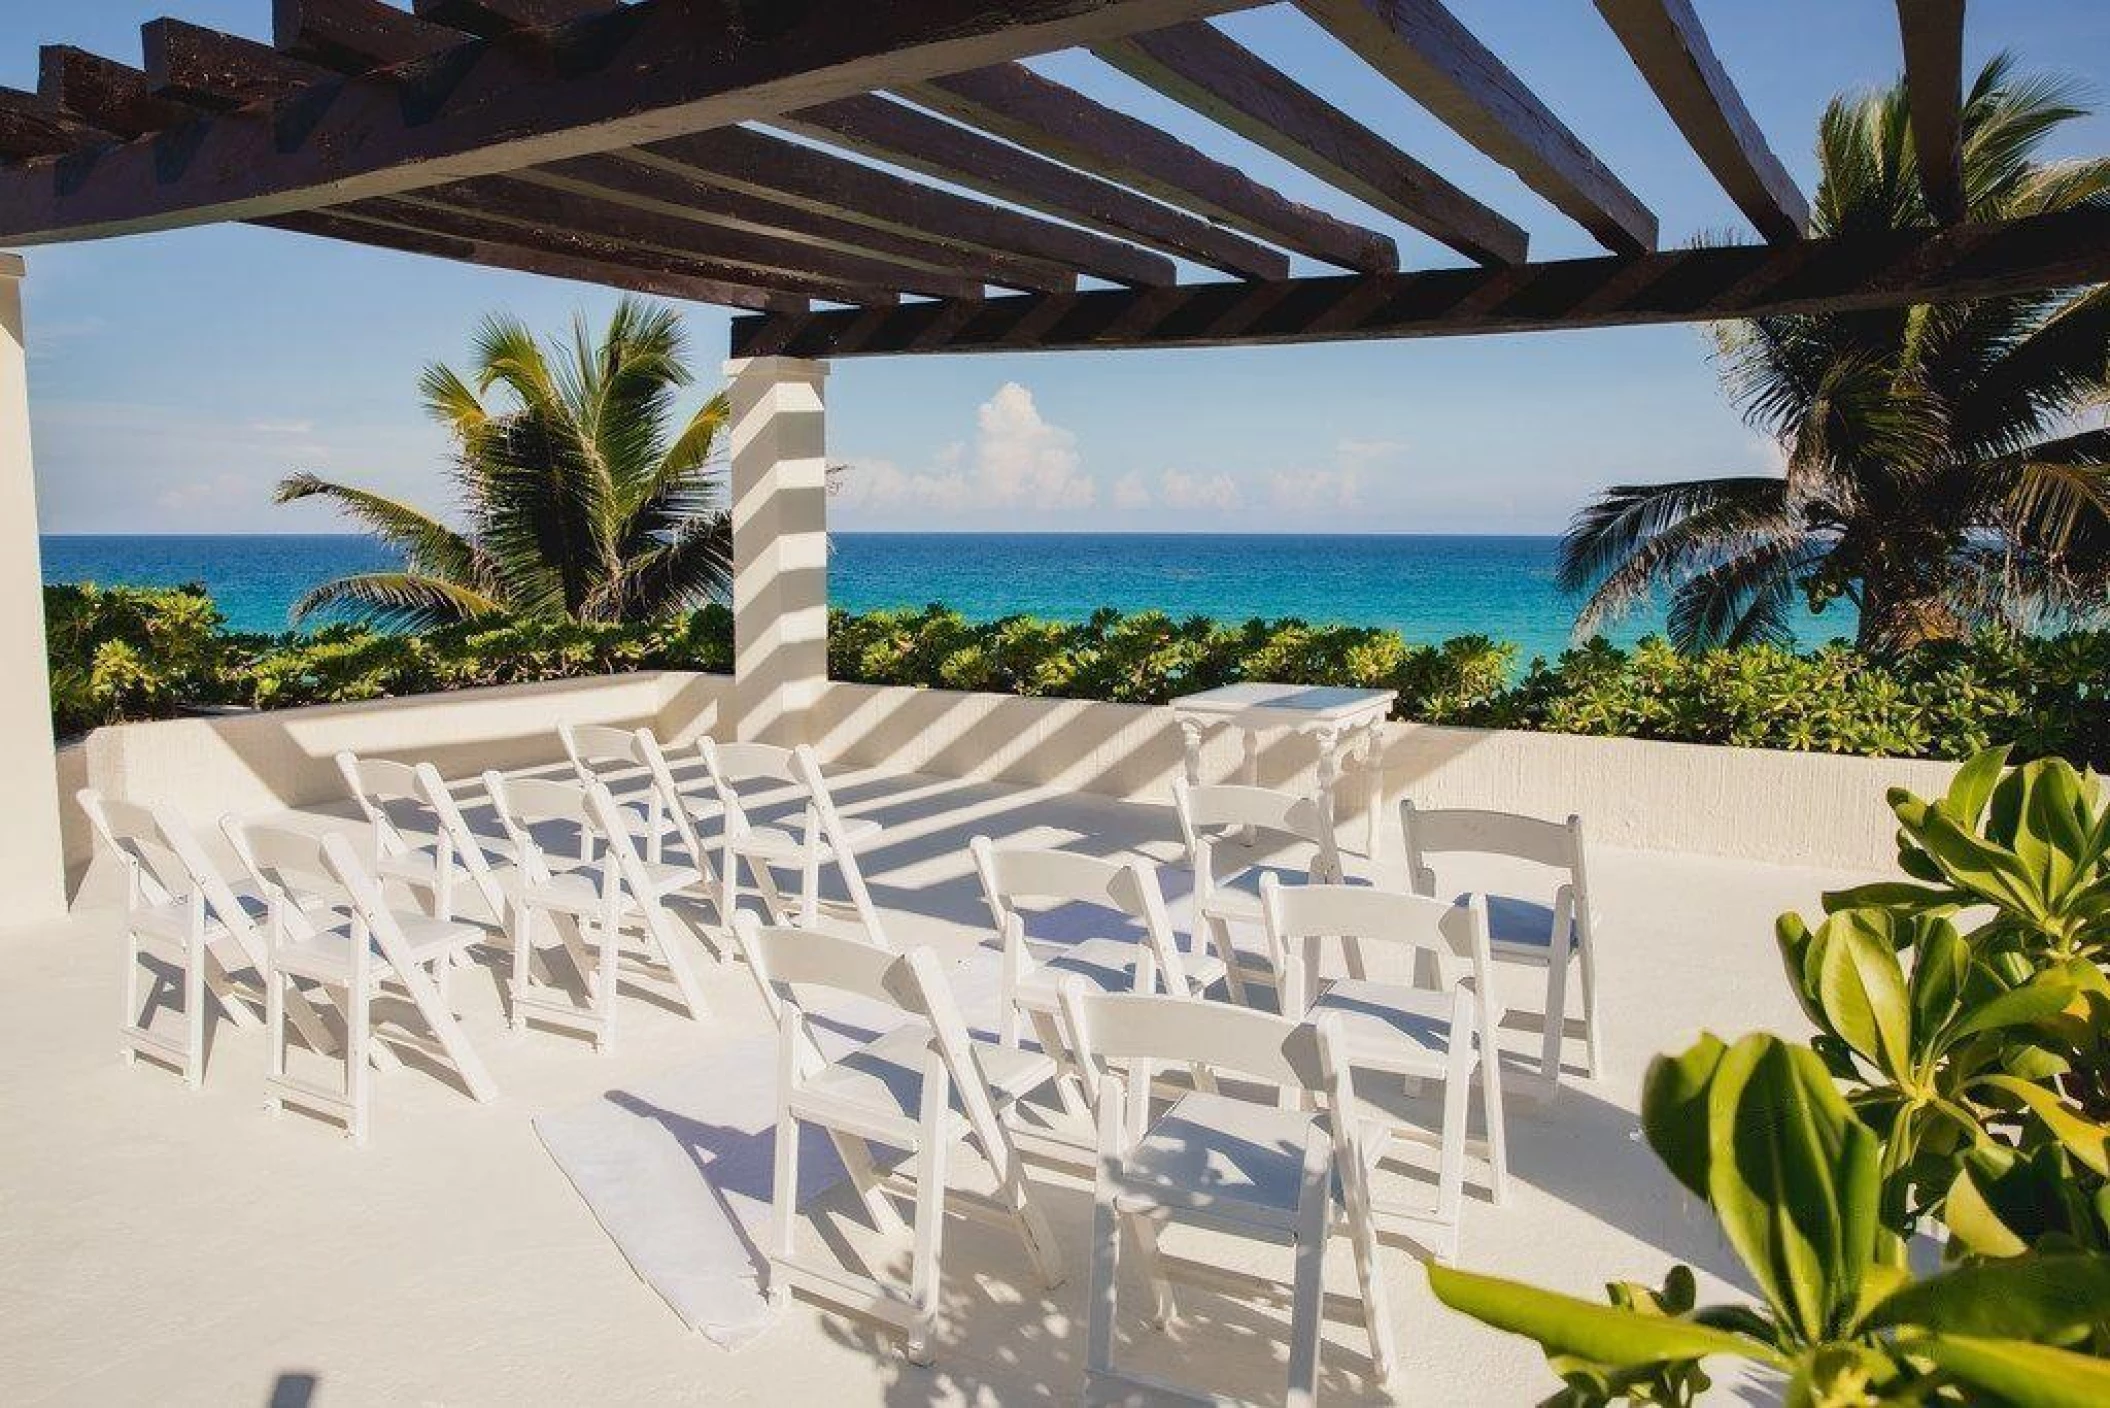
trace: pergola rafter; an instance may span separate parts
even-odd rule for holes
[[[1184,342],[1198,313],[1219,336],[1415,335],[1596,324],[1616,315],[1718,316],[1708,299],[1644,308],[1630,299],[1684,257],[1659,255],[1656,216],[1534,90],[1439,0],[1293,0],[1336,40],[1613,252],[1609,260],[1530,265],[1525,227],[1209,22],[1254,0],[805,0],[769,6],[723,0],[272,0],[269,44],[166,19],[143,27],[141,68],[59,45],[43,50],[36,94],[0,92],[0,244],[30,245],[230,220],[717,302],[780,320],[766,341],[876,348],[1120,344],[1109,329],[1170,328]],[[1647,89],[1763,239],[1794,257],[1847,269],[1853,262],[1806,246],[1807,201],[1761,131],[1688,0],[1596,0]],[[1491,270],[1399,274],[1401,245],[1382,225],[1295,201],[1193,138],[1180,138],[1022,62],[1061,49],[1084,50],[1369,209]],[[1948,221],[1962,218],[1956,139],[1962,0],[1898,0],[1904,56],[1929,203]],[[1469,289],[1434,319],[1400,316],[1402,290]],[[1513,313],[1582,277],[1602,284],[1565,311]],[[873,317],[806,309],[807,299],[880,311]],[[1349,275],[1295,278],[1298,257]],[[1234,281],[1181,283],[1184,264]],[[2050,280],[2053,271],[2015,265],[2005,278]]]

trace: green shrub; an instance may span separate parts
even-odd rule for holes
[[[43,595],[51,679],[54,732],[63,737],[122,720],[166,718],[186,707],[222,702],[232,639],[223,631],[224,619],[202,585],[171,588],[107,587],[82,583],[45,587]]]
[[[1710,1385],[1702,1361],[1722,1355],[1760,1363],[1784,1380],[1789,1404],[2069,1404],[2110,1402],[2110,1064],[2110,815],[2099,779],[2053,757],[2008,770],[1998,748],[1973,757],[1936,801],[1893,790],[1901,868],[1909,878],[1826,895],[1821,924],[1784,914],[1777,929],[1786,976],[1818,1035],[1802,1046],[1762,1032],[1728,1047],[1713,1036],[1651,1065],[1642,1090],[1642,1132],[1673,1177],[1711,1207],[1758,1290],[1757,1305],[1696,1306],[1692,1273],[1678,1267],[1661,1291],[1620,1282],[1605,1306],[1499,1279],[1431,1266],[1432,1289],[1451,1307],[1540,1342],[1564,1387],[1549,1403],[1690,1404]],[[1906,1246],[1932,1220],[1947,1228],[1943,1270],[1916,1280]]]
[[[2110,632],[2038,638],[1999,633],[1879,659],[1837,644],[1803,654],[1760,645],[1681,656],[1657,638],[1623,650],[1599,640],[1519,670],[1517,647],[1476,635],[1420,646],[1382,629],[1258,619],[1236,622],[1104,610],[1074,623],[1019,616],[978,623],[938,606],[830,615],[830,676],[859,683],[1157,704],[1178,695],[1248,679],[1397,689],[1399,717],[1423,722],[1850,754],[1961,759],[1999,743],[2019,757],[2060,756],[2099,766],[2110,761]],[[233,702],[267,708],[654,668],[728,672],[732,666],[731,612],[719,605],[665,620],[610,625],[531,619],[468,622],[409,637],[338,625],[309,636],[249,637],[224,634],[212,603],[196,588],[163,593],[64,587],[50,589],[55,719],[66,732],[130,718],[158,718],[188,704]]]

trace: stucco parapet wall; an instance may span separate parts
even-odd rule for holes
[[[1924,795],[1945,790],[1955,765],[1918,760],[1868,759],[1647,741],[1391,723],[1383,752],[1388,804],[1408,795],[1424,805],[1494,807],[1552,816],[1580,813],[1597,844],[1855,869],[1887,869],[1894,858],[1894,822],[1883,797],[1900,784]],[[449,777],[550,763],[561,756],[553,728],[559,720],[652,726],[671,744],[734,729],[730,677],[668,671],[116,727],[97,731],[85,744],[87,782],[116,797],[171,804],[203,825],[220,815],[342,800],[333,755],[341,749],[436,765]],[[1141,801],[1165,802],[1182,764],[1182,739],[1169,710],[1157,707],[832,683],[822,690],[808,725],[814,743],[829,763],[1045,786]],[[1310,786],[1313,758],[1308,742],[1278,736],[1262,742],[1259,777],[1265,785]],[[1219,733],[1203,749],[1206,775],[1230,778],[1241,756],[1236,738]],[[76,809],[68,803],[68,860],[86,854]],[[1360,788],[1340,793],[1344,821],[1360,812]]]

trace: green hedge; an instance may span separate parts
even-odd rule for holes
[[[2056,755],[2103,767],[2110,759],[2110,632],[2041,638],[2000,634],[1878,659],[1837,644],[1804,654],[1754,646],[1682,657],[1658,639],[1626,651],[1601,642],[1520,666],[1516,647],[1476,636],[1411,646],[1394,631],[1283,620],[1236,623],[1109,610],[1072,624],[1019,616],[981,624],[939,607],[831,616],[830,675],[845,681],[1149,703],[1246,678],[1391,688],[1401,692],[1399,716],[1429,722],[1884,756],[1967,757],[1992,744],[2012,744],[2017,758]],[[459,626],[419,635],[393,635],[347,626],[278,637],[230,634],[202,588],[158,589],[47,587],[56,725],[62,733],[210,705],[282,707],[645,669],[731,670],[731,619],[723,606],[660,622],[622,626],[524,620]]]

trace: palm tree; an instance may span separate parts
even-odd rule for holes
[[[459,494],[462,531],[389,497],[301,472],[279,483],[276,502],[323,497],[403,554],[402,570],[343,576],[309,591],[294,607],[295,621],[328,607],[377,624],[413,629],[495,614],[611,621],[657,616],[724,598],[730,579],[730,530],[718,449],[729,411],[722,394],[677,424],[675,399],[690,382],[680,321],[672,312],[625,299],[596,344],[581,318],[569,344],[544,346],[517,320],[493,317],[476,334],[474,371],[466,378],[443,365],[428,366],[419,383],[425,406],[451,433],[458,448],[452,474]],[[495,407],[485,401],[495,389],[505,400]]]
[[[2110,290],[2094,288],[1881,311],[1774,316],[1712,328],[1722,386],[1751,424],[1783,448],[1786,473],[1610,487],[1579,512],[1563,543],[1558,576],[1566,590],[1592,592],[1577,619],[1578,638],[1668,589],[1670,637],[1681,649],[1790,638],[1789,611],[1800,598],[1817,607],[1843,597],[1859,609],[1861,646],[1889,651],[1999,623],[2020,626],[2101,613],[2110,595],[2110,437],[2098,413],[2110,400]],[[2085,114],[2070,84],[2016,75],[2004,54],[1980,72],[1961,113],[1968,219],[1984,222],[2110,203],[2110,161],[2046,163],[2037,154],[2054,130]],[[1932,223],[1918,179],[1903,84],[1878,93],[1834,100],[1821,119],[1813,234],[1848,238]]]

